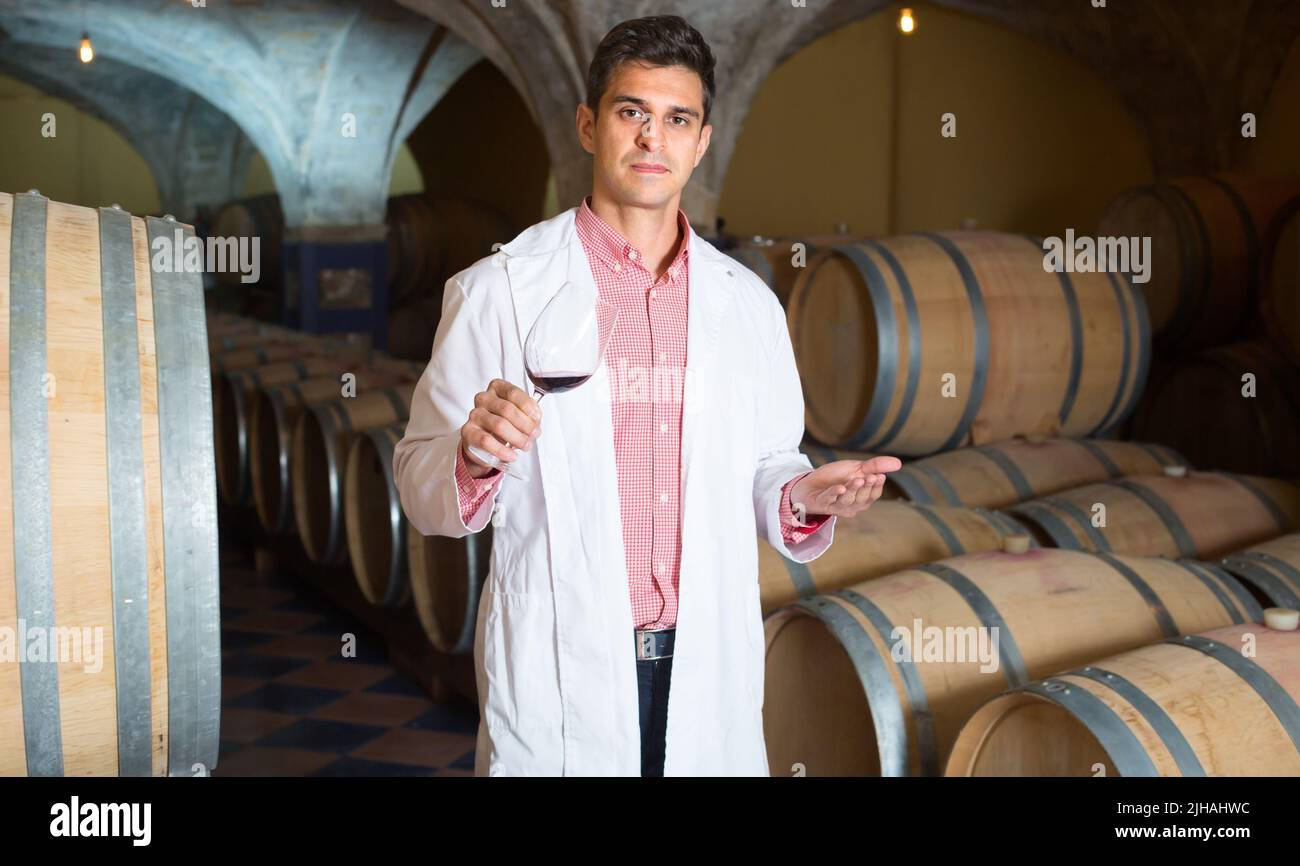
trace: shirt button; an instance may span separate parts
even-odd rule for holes
[[[651,289],[649,293],[649,295],[650,299],[654,299],[656,296],[656,290],[652,289]]]
[[[615,265],[614,263],[613,270],[616,272],[621,272],[622,266],[621,268],[621,264],[616,263]]]
[[[662,562],[657,564],[657,570],[661,575],[664,571],[664,566]]]
[[[667,356],[665,352],[661,352],[659,356],[660,363],[667,363]]]
[[[660,433],[666,433],[668,429],[667,423],[660,423]]]
[[[668,493],[661,493],[659,498],[661,503],[666,503],[668,500]]]

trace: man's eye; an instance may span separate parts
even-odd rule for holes
[[[641,112],[637,109],[633,108],[628,108],[623,110],[623,112],[625,115],[629,112],[631,112],[639,114]]]
[[[676,125],[684,126],[689,124],[689,120],[682,116],[676,116],[672,119],[682,121],[682,123]]]

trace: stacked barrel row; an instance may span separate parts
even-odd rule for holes
[[[1040,680],[1161,641],[1230,627],[1257,636],[1266,653],[1249,668],[1230,657],[1226,663],[1248,671],[1232,692],[1241,702],[1207,720],[1199,763],[1206,773],[1298,773],[1290,709],[1300,690],[1271,690],[1263,673],[1292,665],[1282,660],[1298,652],[1295,635],[1260,625],[1265,609],[1300,607],[1300,489],[1285,480],[1189,470],[1170,449],[1133,443],[1052,439],[1031,443],[1021,439],[990,447],[961,449],[906,464],[891,477],[886,497],[855,518],[837,520],[834,544],[818,558],[801,565],[760,544],[766,637],[765,725],[771,770],[782,775],[798,764],[810,775],[932,775],[942,773],[963,727],[984,703],[1009,690],[1035,690]],[[1052,761],[1032,756],[1056,753],[1039,743],[1024,759],[998,764],[996,749],[975,762],[983,772],[1075,773],[1169,771],[1169,758],[1153,744],[1148,757]],[[1243,733],[1263,738],[1268,754],[1230,748]],[[1036,730],[1028,710],[1015,737],[998,740],[1004,752]],[[813,463],[864,456],[809,447]],[[1094,481],[1078,483],[1088,457],[1123,465],[1093,468]],[[1196,687],[1217,695],[1225,677],[1208,677]],[[1150,703],[1128,690],[1132,701],[1150,713]],[[1107,742],[1130,739],[1107,728]],[[1212,644],[1196,641],[1181,646],[1202,649]]]
[[[247,319],[217,313],[209,322],[216,458],[220,495],[227,505],[252,508],[262,529],[270,536],[296,535],[308,559],[323,565],[349,565],[364,598],[378,606],[397,608],[415,601],[419,618],[435,647],[446,652],[466,652],[470,645],[479,584],[487,571],[491,531],[463,539],[426,538],[407,524],[393,480],[392,454],[405,429],[414,388],[425,365],[361,351],[344,342],[308,335]]]

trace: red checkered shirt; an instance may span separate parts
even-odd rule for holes
[[[637,628],[666,628],[676,625],[680,555],[680,439],[682,407],[679,390],[675,399],[648,399],[629,388],[627,370],[646,371],[646,380],[655,382],[654,367],[664,368],[660,382],[681,382],[686,364],[690,224],[682,210],[677,215],[682,238],[674,263],[657,279],[643,264],[643,254],[590,209],[588,196],[577,213],[576,226],[601,297],[617,307],[617,316],[604,359],[610,370],[615,457],[626,560],[634,623]],[[464,464],[463,448],[457,452],[456,468],[461,514],[466,523],[495,488],[503,474],[499,469],[475,480]],[[830,517],[817,515],[801,526],[793,514],[789,492],[805,472],[785,483],[779,508],[782,538],[792,546],[815,532]]]

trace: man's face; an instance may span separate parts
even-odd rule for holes
[[[678,197],[708,148],[712,127],[703,125],[703,85],[699,75],[682,66],[653,68],[631,61],[616,68],[601,99],[598,119],[584,103],[578,107],[577,122],[581,144],[594,158],[594,186],[618,202],[653,208],[667,207]]]

